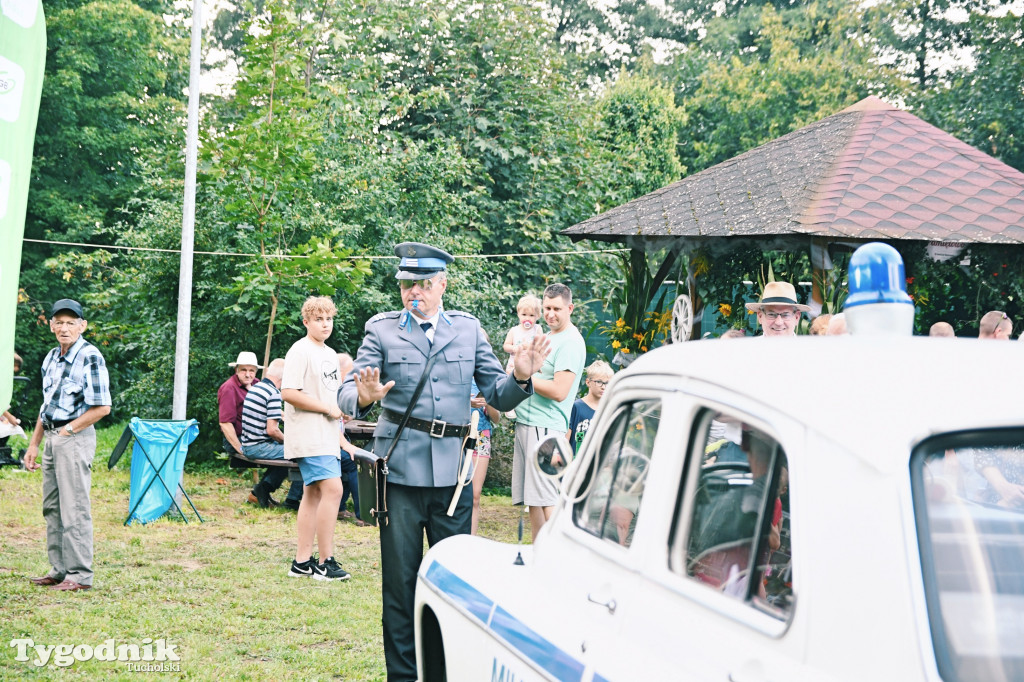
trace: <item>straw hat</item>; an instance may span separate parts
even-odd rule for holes
[[[797,303],[795,289],[793,285],[787,282],[767,282],[760,301],[756,303],[745,303],[746,310],[757,312],[764,306],[773,305],[781,305],[795,307],[802,312],[808,312],[811,307]]]
[[[262,365],[258,364],[257,358],[254,352],[244,351],[246,352],[240,352],[235,362],[228,363],[228,366],[233,368],[239,365],[249,365],[254,366],[258,369],[262,369]]]

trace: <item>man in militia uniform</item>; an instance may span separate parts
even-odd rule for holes
[[[469,428],[471,387],[473,379],[489,405],[501,411],[510,410],[532,393],[531,375],[540,370],[548,352],[548,339],[541,334],[517,353],[513,374],[507,374],[483,334],[479,321],[469,313],[443,310],[442,300],[447,284],[447,266],[454,258],[443,250],[423,244],[407,242],[394,247],[400,261],[397,275],[404,309],[375,315],[366,323],[364,339],[355,359],[354,367],[339,392],[338,403],[344,413],[363,417],[377,400],[383,407],[374,435],[374,453],[385,456],[412,398],[430,356],[438,356],[388,464],[387,499],[388,518],[380,524],[384,644],[389,682],[417,679],[414,633],[414,595],[416,575],[422,556],[423,532],[431,545],[446,537],[471,532],[472,487],[464,486],[453,517],[446,513],[455,493],[462,445]]]

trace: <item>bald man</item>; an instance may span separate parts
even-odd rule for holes
[[[1012,332],[1013,322],[1003,311],[990,311],[983,316],[979,324],[979,338],[984,339],[990,339],[1009,340]]]
[[[844,312],[839,314],[833,315],[829,322],[826,332],[826,335],[845,335],[849,334]]]

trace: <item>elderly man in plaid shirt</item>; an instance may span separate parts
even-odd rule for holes
[[[81,337],[87,326],[81,305],[72,299],[61,299],[53,305],[50,324],[59,345],[48,353],[42,364],[43,402],[24,460],[26,469],[33,471],[43,467],[43,513],[47,527],[47,548],[51,569],[46,576],[29,579],[35,585],[63,591],[89,590],[92,585],[93,534],[90,502],[91,470],[96,448],[96,436],[93,424],[110,412],[111,401],[108,376],[104,359],[98,349]],[[37,463],[38,451],[45,432],[46,440],[41,463]]]

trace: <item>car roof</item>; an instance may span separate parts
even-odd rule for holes
[[[926,436],[968,429],[1024,425],[1024,409],[1017,389],[1024,384],[1024,343],[961,338],[854,336],[801,336],[793,338],[758,337],[726,340],[708,340],[663,346],[639,357],[615,382],[645,375],[672,376],[684,380],[698,380],[770,406],[847,447],[882,470],[893,466],[893,447],[909,453],[909,449]]]

